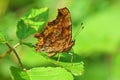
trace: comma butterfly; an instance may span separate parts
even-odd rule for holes
[[[56,19],[50,22],[48,22],[48,23],[44,30],[39,33],[37,33],[34,35],[36,39],[37,37],[38,41],[36,45],[36,51],[41,51],[48,52],[50,57],[55,55],[57,53],[62,52],[66,52],[70,50],[74,44],[75,43],[72,39],[72,26],[70,13],[68,9],[69,8],[63,7],[65,8],[58,9],[58,14]]]

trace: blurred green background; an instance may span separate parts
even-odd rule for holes
[[[75,52],[79,54],[84,62],[85,69],[84,73],[81,77],[80,80],[120,80],[120,0],[0,0],[0,31],[5,34],[6,34],[9,39],[15,40],[10,42],[11,45],[15,45],[18,41],[17,37],[16,36],[16,25],[19,18],[23,16],[26,12],[32,8],[37,8],[48,7],[49,9],[49,17],[48,21],[55,19],[55,18],[57,14],[57,9],[60,8],[64,7],[68,7],[71,13],[72,21],[73,35],[73,37],[75,32],[77,32],[80,27],[80,23],[83,22],[85,27],[80,34],[77,35],[75,46],[73,48]],[[49,65],[49,62],[41,56],[40,55],[36,53],[34,49],[31,49],[25,46],[20,46],[22,47],[17,48],[18,53],[21,58],[23,63],[28,67],[47,65]],[[6,58],[0,59],[0,80],[10,80],[9,69],[10,66],[18,66],[18,62],[14,55],[15,54],[11,54],[4,57]],[[0,44],[0,55],[5,52],[5,51],[9,49],[4,45]],[[35,43],[37,39],[33,39],[33,34],[30,38],[26,39],[27,42],[31,42]]]

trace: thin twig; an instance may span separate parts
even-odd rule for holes
[[[18,55],[15,49],[12,47],[7,43],[6,44],[10,49],[11,50],[14,52],[17,58],[20,65],[23,70],[24,70],[24,68],[19,56]],[[15,47],[19,46],[18,45],[18,44],[14,46]]]
[[[4,53],[3,52],[1,56],[0,54],[0,59],[4,58],[5,56],[11,53],[12,49],[10,47],[9,50]],[[18,43],[12,47],[14,48],[14,49],[20,45],[20,43]]]
[[[18,43],[12,47],[14,48],[14,49],[20,45],[20,43]]]
[[[10,54],[12,50],[10,49],[4,53],[3,52],[1,56],[0,54],[0,59],[4,58],[6,55]]]

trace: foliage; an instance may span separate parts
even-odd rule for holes
[[[27,13],[24,17],[19,20],[17,26],[17,32],[16,33],[18,38],[20,39],[24,39],[31,35],[32,34],[34,34],[37,30],[37,28],[41,28],[45,23],[47,20],[48,12],[48,8],[43,8],[41,9],[33,9]]]
[[[14,47],[11,47],[10,43],[6,41],[4,36],[3,36],[1,32],[0,35],[0,43],[2,43],[6,44],[7,47],[8,45],[9,51],[6,52],[6,54],[11,53],[9,52],[13,51],[17,58],[19,62],[20,66],[23,69],[21,70],[18,68],[12,67],[10,68],[11,76],[13,80],[39,80],[37,79],[47,80],[49,78],[51,80],[55,79],[56,80],[72,80],[74,79],[73,75],[76,76],[80,76],[83,72],[84,70],[83,69],[84,65],[83,67],[83,62],[79,62],[81,61],[75,63],[67,62],[58,62],[55,60],[51,58],[50,58],[43,53],[43,55],[41,52],[41,55],[47,59],[52,63],[59,66],[63,67],[64,68],[56,67],[43,67],[33,68],[28,70],[24,70],[24,67],[15,49],[17,47],[21,45],[25,45],[31,48],[33,48],[33,44],[29,42],[24,42],[24,39],[28,38],[29,36],[34,34],[38,31],[41,30],[39,29],[44,27],[42,26],[46,23],[48,16],[47,18],[48,14],[48,8],[42,8],[40,9],[33,9],[30,11],[23,17],[18,21],[17,25],[17,29],[16,34],[19,40],[19,44],[18,42]],[[2,55],[1,57],[3,57]]]
[[[57,9],[65,6],[68,7],[71,13],[72,23],[73,37],[76,32],[79,31],[81,21],[82,23],[83,21],[85,28],[77,35],[73,49],[75,53],[75,56],[77,53],[78,58],[73,58],[78,60],[73,63],[82,64],[82,62],[77,62],[77,61],[83,61],[85,66],[81,65],[80,71],[76,72],[78,70],[72,70],[74,71],[79,74],[84,71],[84,73],[82,76],[74,76],[75,80],[109,80],[107,79],[114,80],[120,80],[120,73],[119,69],[120,65],[120,35],[119,37],[120,31],[120,21],[120,9],[120,0],[53,0],[55,1],[49,0],[23,0],[25,1],[19,0],[0,0],[0,29],[2,36],[2,38],[0,34],[0,59],[2,55],[3,57],[2,53],[6,52],[8,49],[4,43],[9,42],[11,46],[16,45],[14,44],[18,43],[21,38],[16,37],[16,25],[18,20],[18,22],[23,19],[24,19],[24,15],[21,19],[20,17],[25,14],[27,12],[29,13],[33,10],[28,11],[29,9],[34,8],[48,7],[49,8],[48,17],[48,21],[54,20],[57,14]],[[20,56],[22,62],[25,67],[29,70],[36,67],[50,67],[55,66],[59,67],[61,66],[65,68],[69,71],[67,67],[63,64],[63,66],[61,62],[69,63],[71,57],[68,58],[69,55],[66,54],[61,59],[60,57],[60,62],[57,66],[53,60],[54,58],[56,59],[57,62],[57,58],[54,57],[52,60],[41,55],[41,53],[36,53],[34,47],[33,49],[33,44],[35,44],[37,40],[33,38],[34,31],[38,29],[37,25],[39,25],[40,24],[36,22],[38,21],[30,20],[29,23],[34,22],[36,26],[31,25],[34,27],[28,26],[33,30],[32,34],[31,31],[28,37],[27,34],[24,39],[23,37],[19,47],[15,48],[18,52]],[[13,54],[10,54],[0,60],[0,79],[3,80],[10,80],[10,74],[8,73],[8,69],[9,67],[15,65],[18,69],[17,65],[17,61]],[[44,23],[40,23],[42,24],[39,30],[43,29]],[[7,35],[9,38],[5,39]],[[83,70],[82,66],[83,68],[84,66],[85,70]],[[72,69],[72,66],[69,68]],[[27,45],[27,47],[25,46],[23,45]],[[71,71],[70,74],[72,74]]]
[[[24,71],[19,69],[20,68],[11,67],[10,70],[11,70],[12,78],[14,80],[49,80],[47,79],[52,80],[62,80],[60,79],[65,80],[73,80],[73,76],[67,71],[63,68],[59,67],[54,67],[56,68],[52,67],[45,67],[33,68],[29,70]]]

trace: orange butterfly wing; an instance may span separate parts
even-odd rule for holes
[[[72,27],[71,18],[69,10],[65,7],[66,8],[58,9],[58,15],[56,19],[51,22],[48,22],[48,23],[44,30],[40,33],[35,34],[35,36],[38,40],[38,41],[36,45],[36,50],[38,51],[42,51],[51,53],[64,52],[69,51],[72,47],[74,45],[74,41],[72,41]]]

